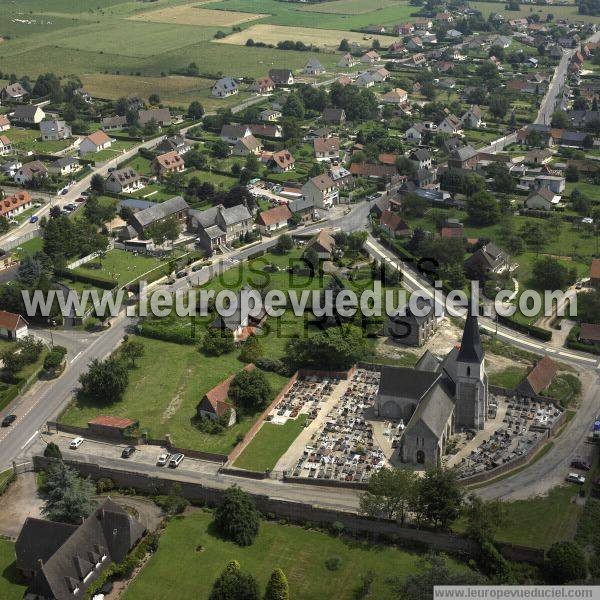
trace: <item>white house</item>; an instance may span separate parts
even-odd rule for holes
[[[53,174],[64,176],[74,173],[80,170],[82,166],[76,158],[72,157],[62,157],[51,163],[48,167],[48,171]]]
[[[372,50],[363,55],[361,58],[361,62],[365,64],[375,64],[375,63],[380,61],[381,59],[380,55],[376,52],[376,51]]]
[[[304,67],[303,72],[308,75],[319,75],[325,73],[325,68],[321,64],[316,58],[312,57],[308,61]]]
[[[84,155],[90,153],[96,153],[111,147],[113,141],[103,130],[97,130],[83,139],[79,147],[79,154]]]
[[[28,335],[28,324],[26,320],[18,314],[0,310],[0,337],[11,340],[18,340]]]
[[[224,124],[222,127],[220,134],[220,138],[224,141],[231,145],[235,145],[240,140],[244,138],[252,135],[251,129],[246,125]]]
[[[53,120],[43,121],[38,124],[44,141],[54,141],[67,139],[72,136],[72,132],[71,127],[67,125],[64,120]]]
[[[229,77],[223,77],[215,82],[213,86],[211,91],[211,95],[216,98],[225,98],[238,93],[238,88],[237,84],[233,78]]]
[[[525,207],[530,209],[547,210],[552,210],[559,205],[561,199],[561,195],[555,194],[549,187],[542,187],[531,192],[525,202]]]
[[[302,186],[301,191],[304,198],[309,201],[312,201],[315,207],[325,209],[329,209],[339,201],[339,191],[338,187],[328,175],[323,174],[314,177],[310,179]]]
[[[10,154],[12,151],[12,143],[8,137],[4,135],[0,135],[0,156],[4,156]]]
[[[260,212],[257,218],[257,224],[259,229],[262,234],[268,234],[274,231],[284,228],[288,225],[288,221],[292,218],[292,213],[286,204],[283,204],[264,211]]]
[[[438,130],[447,133],[453,134],[457,133],[461,131],[461,121],[454,115],[450,113],[438,126]]]
[[[345,53],[340,59],[337,64],[340,67],[350,68],[356,65],[357,64],[357,60],[349,53]]]
[[[28,209],[32,207],[32,199],[29,193],[25,190],[21,190],[12,195],[4,197],[0,202],[0,216],[10,219]]]
[[[30,104],[16,106],[12,118],[13,120],[18,122],[30,124],[39,124],[46,116],[43,110],[38,106]]]
[[[461,120],[463,124],[470,128],[479,128],[484,125],[483,120],[483,113],[478,105],[472,105],[465,113],[462,117]]]

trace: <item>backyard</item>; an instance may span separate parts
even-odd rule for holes
[[[8,540],[0,539],[0,597],[3,600],[22,600],[27,586],[23,582],[21,574],[16,567],[14,543]]]
[[[290,586],[290,597],[298,599],[320,599],[353,600],[360,583],[360,576],[370,570],[375,574],[372,597],[381,600],[392,600],[393,596],[386,580],[392,576],[404,577],[415,572],[418,558],[417,554],[387,546],[379,546],[337,538],[321,532],[265,521],[261,522],[259,535],[253,545],[243,548],[218,538],[211,526],[212,513],[196,510],[189,515],[171,520],[160,541],[159,551],[130,586],[124,596],[125,600],[166,600],[184,598],[208,598],[214,581],[230,560],[239,560],[242,569],[251,572],[258,580],[263,590],[273,569],[279,567],[285,572]],[[328,570],[324,562],[333,556],[340,558],[340,567],[334,571]],[[451,567],[458,569],[466,568],[450,559],[446,559]]]

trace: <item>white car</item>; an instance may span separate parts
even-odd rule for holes
[[[569,473],[569,474],[565,480],[571,483],[575,483],[581,485],[582,485],[586,482],[585,476],[577,474],[578,473]]]
[[[75,449],[79,448],[84,441],[85,440],[81,437],[76,437],[70,442],[69,447],[71,449]]]
[[[163,453],[158,457],[157,462],[157,466],[164,466],[168,463],[170,456],[171,455],[167,453]]]
[[[169,462],[169,467],[174,468],[175,468],[183,461],[184,457],[184,455],[180,453],[175,453],[171,458]]]

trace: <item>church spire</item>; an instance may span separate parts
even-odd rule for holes
[[[479,330],[477,314],[473,314],[470,309],[466,319],[465,327],[463,333],[461,344],[457,357],[457,362],[480,363],[484,360],[484,350],[481,341]]]

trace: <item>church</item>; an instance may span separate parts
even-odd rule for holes
[[[488,379],[485,369],[485,356],[480,337],[477,316],[469,315],[466,321],[460,346],[454,347],[443,360],[426,351],[413,368],[386,366],[382,368],[379,391],[375,403],[375,415],[380,418],[398,421],[402,419],[407,425],[395,455],[392,459],[406,464],[430,466],[439,464],[449,438],[455,431],[483,429],[488,413]]]

